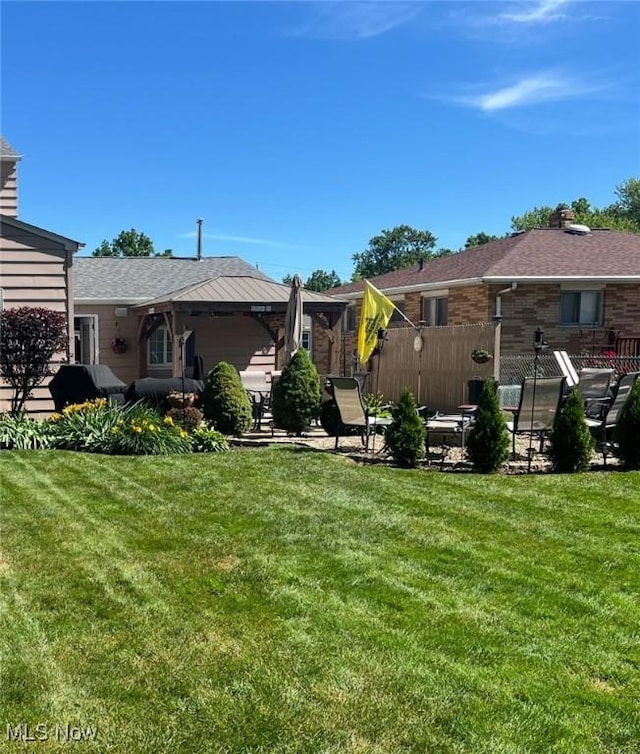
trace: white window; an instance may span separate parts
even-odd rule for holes
[[[560,324],[567,325],[592,325],[601,326],[603,319],[603,296],[601,290],[583,290],[579,291],[561,291]]]
[[[429,326],[446,326],[448,323],[448,296],[442,296],[438,296],[426,297],[422,299],[422,321]]]
[[[154,330],[149,338],[148,345],[148,363],[149,367],[158,368],[170,367],[173,362],[173,343],[168,328],[163,325]]]

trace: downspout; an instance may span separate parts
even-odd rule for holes
[[[501,347],[502,308],[502,296],[515,290],[518,284],[517,282],[512,282],[509,287],[501,290],[496,295],[496,300],[495,313],[493,317],[494,323],[494,358],[493,362],[494,372],[494,379],[499,383],[500,373]]]

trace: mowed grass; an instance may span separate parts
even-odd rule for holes
[[[495,477],[356,466],[344,458],[297,448],[272,448],[206,456],[117,458],[59,452],[4,452],[0,454],[1,537],[0,690],[0,751],[149,753],[250,752],[402,753],[640,752],[640,474],[629,473]],[[15,734],[19,723],[46,725],[46,740],[24,745],[4,733]],[[66,726],[96,727],[96,740],[74,745],[64,741]]]

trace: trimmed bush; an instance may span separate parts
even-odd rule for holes
[[[570,392],[561,410],[558,414],[549,438],[548,455],[554,471],[565,473],[588,471],[594,445],[594,440],[586,423],[583,398],[575,386]]]
[[[495,473],[508,458],[509,450],[509,434],[499,404],[496,382],[493,378],[489,378],[484,381],[483,388],[479,397],[475,421],[470,430],[467,440],[467,455],[477,471],[484,473]]]
[[[317,369],[304,349],[298,349],[288,365],[283,369],[282,374],[273,387],[271,402],[274,425],[291,433],[300,434],[319,415],[321,391]]]
[[[200,425],[203,419],[202,411],[192,406],[186,406],[182,408],[173,408],[166,412],[165,416],[171,418],[173,422],[188,431],[193,431]]]
[[[213,424],[216,430],[226,435],[238,435],[248,430],[252,425],[252,406],[247,392],[243,386],[238,372],[234,366],[227,362],[221,361],[211,370],[207,376],[201,402],[201,407],[204,417]]]
[[[640,380],[636,380],[619,414],[613,436],[614,440],[617,445],[615,452],[625,469],[632,470],[640,470]]]
[[[416,405],[413,395],[409,389],[405,388],[402,392],[398,402],[392,409],[392,421],[385,432],[385,442],[392,454],[394,461],[403,468],[416,468],[419,460],[424,457],[425,449],[425,424],[418,414]]]

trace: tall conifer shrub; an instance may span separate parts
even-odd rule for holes
[[[252,408],[250,400],[246,391],[242,384],[239,373],[234,366],[229,363],[221,361],[207,375],[201,403],[201,409],[205,418],[214,424],[215,429],[224,434],[231,435],[238,435],[250,428],[252,424]]]
[[[614,440],[617,444],[616,453],[625,468],[631,470],[640,470],[640,379],[635,382],[620,412],[614,432]]]
[[[392,409],[392,422],[388,427],[385,434],[386,444],[392,454],[394,461],[400,466],[406,468],[415,468],[425,452],[425,426],[417,411],[413,395],[409,389],[405,388],[402,392],[398,402]]]
[[[593,438],[585,420],[584,401],[578,389],[574,387],[569,394],[562,409],[558,414],[550,436],[548,453],[554,471],[565,473],[588,471],[594,445]]]
[[[492,377],[484,381],[483,388],[479,398],[475,421],[471,428],[467,440],[467,453],[476,470],[482,473],[495,473],[508,458],[509,450],[509,437],[505,422],[500,408],[495,381]]]
[[[321,393],[318,372],[305,349],[299,349],[293,356],[290,362],[282,371],[281,375],[272,388],[271,406],[275,426],[285,430],[290,433],[301,434],[319,414]]]

